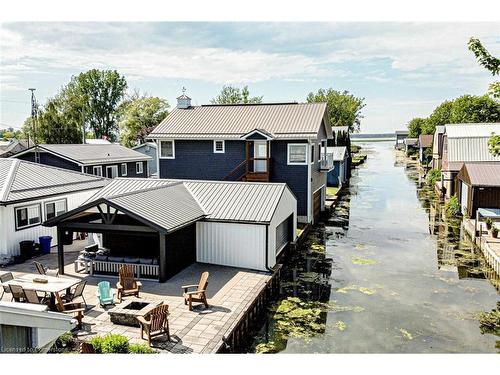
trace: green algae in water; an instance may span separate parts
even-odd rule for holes
[[[360,287],[358,290],[362,293],[366,294],[367,295],[372,295],[376,293],[376,291],[372,289],[364,287]]]
[[[491,312],[482,312],[478,314],[478,319],[480,323],[480,327],[481,333],[490,333],[495,335],[500,336],[500,302],[497,302],[497,308],[492,310]]]
[[[357,286],[355,285],[350,285],[345,287],[337,289],[336,291],[339,293],[345,294],[350,290],[357,290]]]
[[[408,331],[406,329],[400,328],[399,330],[403,338],[407,339],[408,340],[413,340],[413,335]]]
[[[344,331],[347,327],[346,323],[342,321],[337,321],[335,324],[335,328],[339,330],[340,331]]]
[[[377,263],[375,260],[362,258],[360,257],[353,257],[352,259],[352,263],[358,265],[373,265]]]
[[[356,250],[362,250],[366,249],[366,244],[362,243],[358,243],[360,244],[356,244],[355,247]]]

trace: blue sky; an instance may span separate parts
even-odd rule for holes
[[[91,68],[116,69],[126,76],[130,88],[167,99],[173,108],[183,85],[196,104],[206,104],[226,83],[238,86],[248,85],[252,95],[263,95],[265,101],[304,101],[309,92],[329,87],[339,90],[347,90],[358,96],[365,97],[366,106],[361,127],[362,132],[389,132],[401,127],[414,116],[427,116],[441,101],[465,94],[483,94],[494,78],[478,64],[466,45],[470,36],[478,36],[492,53],[500,56],[500,23],[492,23],[209,23],[4,23],[0,25],[0,126],[20,126],[30,112],[28,87],[36,87],[37,100],[42,104],[74,75]]]

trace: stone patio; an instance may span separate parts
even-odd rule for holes
[[[168,342],[166,337],[158,337],[152,340],[152,347],[161,351],[175,353],[214,353],[223,345],[222,338],[230,333],[233,327],[245,313],[247,308],[259,294],[272,276],[267,273],[214,265],[195,263],[183,270],[165,283],[142,279],[141,300],[154,301],[162,301],[169,305],[170,315],[169,319],[172,341]],[[95,335],[104,335],[110,333],[124,334],[134,343],[147,343],[140,336],[140,328],[113,324],[107,312],[112,306],[104,308],[99,306],[96,294],[97,284],[103,280],[108,280],[114,285],[118,277],[113,277],[75,273],[73,262],[87,241],[75,241],[73,245],[65,246],[65,275],[60,277],[73,277],[87,281],[84,297],[88,305],[84,320],[83,329],[75,332],[82,340],[90,339]],[[181,285],[198,284],[200,274],[204,271],[210,272],[209,285],[206,293],[210,307],[206,309],[201,305],[196,305],[191,313],[183,302]],[[14,273],[37,273],[32,260],[40,261],[49,268],[57,268],[57,254],[54,247],[51,253],[21,264],[0,268],[0,273],[10,271]],[[10,300],[11,296],[6,294],[2,300]],[[134,297],[125,297],[123,301],[134,300]]]

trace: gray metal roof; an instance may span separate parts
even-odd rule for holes
[[[109,180],[105,178],[59,168],[38,164],[16,159],[0,159],[0,203],[6,204],[22,200],[28,200],[37,199],[41,197],[64,194],[84,190],[101,188],[107,184]]]
[[[217,138],[238,138],[255,129],[262,129],[271,134],[276,138],[306,138],[315,137],[318,133],[326,113],[326,103],[292,103],[280,104],[271,104],[219,105],[196,106],[185,109],[176,108],[150,133],[149,138],[195,139],[204,138],[210,139]]]
[[[335,147],[327,147],[327,154],[333,154],[333,160],[336,161],[342,161],[345,159],[347,151],[347,148],[344,146],[337,146]]]
[[[89,199],[86,203],[102,198],[113,200],[116,195],[129,194],[135,191],[142,191],[150,189],[158,195],[170,193],[168,189],[162,190],[161,188],[181,184],[186,187],[200,207],[207,215],[207,219],[214,220],[256,222],[269,222],[272,218],[276,207],[284,191],[288,187],[283,183],[262,183],[240,182],[181,180],[151,179],[125,178],[115,178],[112,182]],[[152,196],[146,200],[140,199],[141,204],[148,210],[157,211],[157,202]],[[170,214],[170,211],[159,210],[162,212]]]
[[[45,150],[75,161],[80,164],[87,165],[113,162],[140,161],[151,160],[151,157],[140,153],[134,150],[122,146],[118,144],[43,144],[39,146],[42,151]]]
[[[445,132],[448,138],[476,137],[490,137],[492,133],[500,134],[500,123],[469,123],[465,124],[445,124]]]
[[[500,161],[500,156],[495,157],[489,152],[488,145],[489,137],[455,137],[453,138],[447,138],[447,145],[448,161],[449,163],[458,162],[466,162],[468,161],[473,162]]]

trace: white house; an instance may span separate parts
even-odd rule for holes
[[[20,254],[19,241],[30,240],[37,242],[39,237],[48,235],[53,237],[53,245],[57,244],[55,229],[41,226],[42,222],[77,207],[106,184],[109,180],[99,176],[94,176],[49,166],[8,158],[10,159],[0,159],[0,263],[7,263],[15,256]]]

